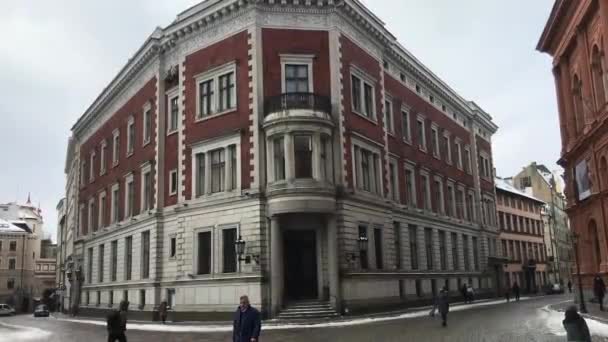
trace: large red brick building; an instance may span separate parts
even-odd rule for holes
[[[578,242],[581,270],[586,287],[590,286],[592,277],[597,273],[605,274],[608,270],[608,220],[608,113],[607,98],[608,92],[607,57],[605,51],[608,46],[608,2],[604,0],[569,1],[559,0],[555,3],[537,48],[553,56],[553,73],[555,78],[562,142],[562,155],[559,163],[564,167],[566,179],[567,210],[572,228],[579,236]]]
[[[399,44],[378,18],[356,0],[291,0],[287,1],[207,0],[179,14],[170,26],[155,31],[73,127],[74,152],[80,166],[79,217],[74,252],[84,275],[80,309],[92,311],[113,306],[126,297],[137,313],[150,314],[162,300],[168,300],[174,318],[213,318],[212,312],[232,312],[240,294],[249,294],[252,302],[274,317],[294,302],[315,299],[319,306],[338,311],[427,301],[445,284],[455,295],[462,284],[470,283],[482,293],[490,293],[502,275],[495,204],[491,138],[497,128],[489,115],[474,103],[463,99]]]

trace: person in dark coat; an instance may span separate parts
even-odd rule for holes
[[[447,326],[447,316],[449,312],[449,294],[447,288],[444,286],[437,297],[435,302],[435,306],[440,314],[441,314],[442,322],[442,326],[445,327]]]
[[[571,292],[572,294],[572,282],[569,280],[567,284],[567,286],[570,294]]]
[[[460,290],[464,300],[465,304],[468,303],[467,289],[467,285],[465,284],[463,284]]]
[[[517,282],[515,282],[512,287],[513,292],[515,296],[516,301],[519,301],[520,299],[520,288]]]
[[[588,342],[592,342],[592,341],[589,329],[583,317],[579,315],[575,306],[571,306],[566,310],[565,314],[565,318],[563,321],[563,325],[567,333],[567,341]]]
[[[261,331],[261,321],[260,312],[256,309],[250,306],[249,300],[247,296],[240,296],[240,304],[235,313],[233,328],[233,342],[257,342]]]
[[[110,314],[107,319],[108,342],[113,342],[117,341],[122,342],[127,342],[126,333],[125,335],[126,330],[128,310],[129,302],[122,300],[119,306],[119,310],[111,313]]]
[[[505,291],[505,298],[507,302],[510,302],[511,294],[510,289],[507,284]]]
[[[162,301],[159,308],[159,312],[160,318],[163,324],[167,323],[166,322],[167,317],[168,313],[168,305],[166,301]]]
[[[602,311],[604,311],[603,303],[605,294],[606,292],[606,286],[603,280],[600,276],[599,274],[595,276],[594,283],[594,293],[599,302],[601,312]]]

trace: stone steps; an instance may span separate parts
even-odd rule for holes
[[[295,302],[287,304],[284,310],[280,312],[277,318],[281,320],[295,320],[326,319],[335,318],[340,316],[333,308],[329,302],[315,301],[307,301],[303,302]]]

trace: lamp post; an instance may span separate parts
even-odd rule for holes
[[[243,255],[245,251],[246,242],[243,240],[241,236],[240,235],[237,241],[235,241],[235,250],[238,258],[239,266],[239,273],[241,270],[241,262],[247,259],[248,258],[243,258]]]
[[[577,233],[573,232],[571,234],[571,238],[574,245],[575,253],[575,260],[577,269],[578,285],[580,298],[579,311],[582,313],[587,313],[587,309],[586,309],[583,291],[582,284],[580,269],[579,257],[578,244],[579,235]]]

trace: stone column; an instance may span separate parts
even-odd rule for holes
[[[293,136],[290,132],[284,135],[284,142],[285,146],[284,150],[285,156],[285,177],[287,181],[291,181],[291,180],[295,179],[295,162],[294,155]]]
[[[327,220],[327,233],[328,251],[327,255],[328,261],[329,285],[330,297],[330,301],[332,305],[337,312],[341,312],[340,280],[339,275],[339,257],[337,231],[337,221],[335,215],[330,215]]]
[[[426,254],[425,232],[424,227],[418,227],[417,229],[418,251],[418,265],[420,270],[428,270],[428,264]]]
[[[454,260],[453,261],[452,248],[453,244],[457,243],[457,241],[452,241],[452,236],[451,232],[447,231],[446,232],[446,238],[445,236],[446,242],[446,255],[447,269],[449,270],[453,270]]]
[[[439,238],[439,233],[438,229],[433,229],[432,232],[432,237],[433,255],[435,263],[433,265],[435,270],[441,270],[441,256]]]
[[[270,271],[271,277],[271,314],[273,317],[277,315],[282,308],[283,296],[283,284],[284,280],[283,275],[283,242],[281,229],[278,216],[273,216],[271,219],[270,235],[271,259],[271,267]]]
[[[457,260],[458,269],[460,270],[464,270],[465,268],[465,259],[463,259],[469,256],[464,255],[464,246],[463,235],[459,233],[457,235],[457,243],[459,254],[460,256],[458,262]]]

